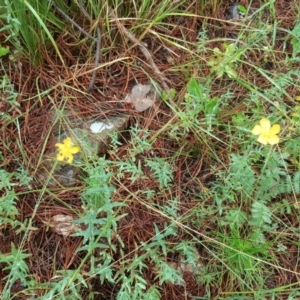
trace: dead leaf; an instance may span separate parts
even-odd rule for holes
[[[149,95],[151,91],[152,86],[151,85],[147,85],[137,84],[132,89],[131,93],[127,95],[123,101],[126,102],[132,103],[134,106],[135,110],[139,112],[143,112],[154,104],[154,99],[152,99]],[[154,98],[154,94],[153,97]]]
[[[146,97],[146,95],[150,92],[151,88],[151,85],[147,85],[137,84],[132,89],[131,93],[131,97],[135,99],[140,99]]]
[[[72,223],[73,219],[73,217],[68,215],[58,214],[59,215],[54,215],[51,219],[51,226],[56,233],[64,236],[68,236],[76,231],[77,228],[76,228],[75,224]]]

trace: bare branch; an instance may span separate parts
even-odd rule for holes
[[[56,10],[66,19],[72,24],[81,32],[86,36],[90,38],[94,41],[96,41],[96,52],[94,66],[95,67],[93,71],[91,80],[88,88],[87,90],[88,94],[92,89],[93,88],[97,73],[97,67],[99,66],[101,47],[101,38],[102,40],[101,32],[99,27],[98,25],[96,29],[97,31],[97,38],[96,38],[92,36],[88,33],[81,27],[75,22],[63,11],[53,2],[53,4]],[[89,20],[93,20],[92,19],[91,17],[83,6],[81,2],[82,1],[78,1],[78,4],[81,11]]]
[[[53,5],[58,12],[74,26],[82,33],[86,36],[90,38],[95,41],[97,41],[97,39],[92,36],[88,33],[74,21],[63,11],[53,2]]]
[[[88,94],[92,89],[93,88],[97,73],[97,68],[99,64],[100,58],[101,40],[101,33],[99,27],[97,27],[97,38],[98,36],[96,43],[96,51],[95,60],[94,64],[95,68],[93,72],[91,80],[88,88],[87,90]]]
[[[148,62],[151,67],[154,71],[160,81],[163,88],[167,94],[171,103],[173,103],[172,94],[171,96],[170,90],[167,83],[167,80],[160,71],[154,62],[152,58],[151,54],[144,44],[140,41],[131,33],[120,23],[113,10],[111,8],[110,10],[110,14],[113,19],[116,23],[118,27],[127,38],[136,45],[138,46]]]

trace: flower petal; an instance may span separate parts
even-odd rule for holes
[[[64,142],[64,146],[67,148],[70,148],[71,146],[71,138],[67,137],[69,138],[67,138],[62,142]]]
[[[59,152],[56,157],[58,161],[63,161],[65,156],[64,155],[62,152]]]
[[[80,150],[81,149],[77,146],[72,146],[72,142],[71,138],[67,137],[69,138],[64,139],[63,143],[58,143],[54,145],[59,148],[59,152],[56,157],[58,161],[65,161],[68,163],[72,163],[73,159],[73,154],[78,153]]]
[[[252,130],[252,134],[257,135],[261,134],[263,132],[261,126],[259,125],[255,125],[253,129]]]
[[[65,147],[65,145],[61,143],[56,143],[55,146],[59,148],[60,149],[66,148]]]
[[[73,155],[72,154],[68,154],[64,157],[66,157],[67,161],[69,164],[72,163],[73,159]]]
[[[278,124],[274,124],[271,128],[269,132],[271,133],[269,134],[275,135],[279,133],[280,131],[280,125]]]
[[[80,150],[81,149],[77,146],[74,146],[69,149],[71,151],[68,151],[72,154],[75,154],[79,152]]]
[[[261,143],[261,144],[265,145],[269,142],[268,141],[266,137],[265,134],[261,134],[257,140],[257,142]]]
[[[271,127],[270,121],[266,118],[262,118],[260,121],[260,125],[261,125],[263,131],[269,131]]]
[[[278,136],[276,135],[270,135],[268,139],[268,143],[271,145],[273,145],[278,144],[280,140]]]

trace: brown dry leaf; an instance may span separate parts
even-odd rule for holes
[[[51,226],[56,233],[64,236],[68,236],[76,231],[77,228],[76,228],[75,224],[72,223],[73,219],[73,217],[68,215],[59,214],[52,217],[50,223],[51,221]]]

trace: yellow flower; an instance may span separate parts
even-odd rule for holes
[[[59,152],[57,155],[57,159],[58,161],[62,161],[66,160],[68,164],[69,163],[72,163],[73,159],[73,154],[75,154],[79,152],[80,151],[79,147],[75,146],[72,146],[72,143],[70,138],[68,137],[62,142],[64,143],[56,143],[55,146],[58,147],[59,151]]]
[[[252,134],[257,135],[259,135],[257,141],[262,144],[266,145],[267,144],[274,145],[279,143],[279,138],[277,135],[280,131],[280,125],[276,124],[271,127],[270,121],[266,118],[262,118],[260,121],[260,125],[255,125],[255,126],[252,130]]]

